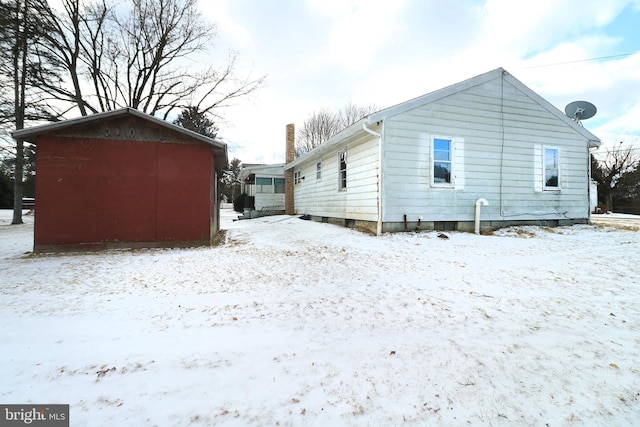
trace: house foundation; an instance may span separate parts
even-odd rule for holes
[[[405,222],[383,222],[382,227],[382,233],[402,232],[439,231],[456,231],[473,233],[475,228],[475,221],[421,221],[419,224],[416,220]],[[587,224],[590,222],[586,219],[580,218],[576,219],[519,220],[489,221],[481,221],[480,234],[489,234],[498,229],[513,226],[537,226],[548,227],[569,226],[579,224]],[[377,224],[375,221],[368,221],[340,218],[307,215],[303,218],[318,222],[327,223],[355,229],[375,235]]]

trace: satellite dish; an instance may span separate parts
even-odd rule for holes
[[[568,104],[565,108],[565,114],[578,123],[582,120],[586,120],[594,116],[597,111],[596,107],[592,103],[585,101],[575,101]]]

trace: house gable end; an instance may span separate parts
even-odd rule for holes
[[[504,79],[518,89],[535,102],[576,132],[588,140],[591,147],[599,147],[601,140],[579,124],[574,121],[561,111],[510,74],[505,71]]]
[[[367,120],[369,124],[375,123],[396,115],[401,114],[429,103],[431,103],[443,98],[468,89],[485,83],[486,82],[498,78],[505,71],[501,68],[496,69],[472,78],[446,87],[410,100],[382,110],[368,116]]]
[[[590,132],[567,116],[561,111],[514,77],[503,68],[499,68],[491,71],[458,83],[435,91],[369,115],[366,119],[369,124],[376,123],[395,116],[411,111],[427,104],[436,102],[441,99],[458,94],[496,79],[501,78],[523,93],[532,100],[576,132],[589,141],[590,147],[596,147],[600,145],[600,140]]]

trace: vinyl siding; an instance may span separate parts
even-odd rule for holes
[[[255,210],[259,210],[265,208],[282,207],[282,210],[284,210],[285,201],[285,197],[284,193],[261,193],[255,192],[255,200],[254,202]],[[284,173],[256,173],[255,176],[256,180],[262,178],[277,178],[284,179]]]
[[[295,208],[296,213],[318,216],[371,221],[377,221],[378,155],[378,138],[368,134],[345,142],[337,147],[315,156],[310,155],[308,160],[295,167],[294,171],[300,171],[304,179],[300,184],[294,186]],[[338,187],[339,179],[339,159],[338,153],[346,147],[347,154],[347,188],[341,191]],[[322,161],[322,179],[316,179],[316,166],[318,161]]]
[[[255,209],[259,210],[266,207],[281,207],[282,210],[284,210],[284,193],[273,194],[265,193],[256,193],[255,198]]]
[[[517,88],[501,77],[386,119],[384,123],[383,170],[383,222],[401,222],[405,213],[411,222],[422,216],[424,221],[473,221],[476,200],[484,196],[490,205],[482,208],[482,220],[510,220],[587,218],[589,209],[587,190],[589,184],[587,140]],[[442,188],[431,185],[431,139],[434,135],[456,138],[462,144],[454,152],[454,188]],[[542,170],[542,158],[536,162],[537,151],[543,146],[552,146],[560,149],[561,191],[535,191],[541,188]]]

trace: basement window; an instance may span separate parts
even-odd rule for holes
[[[342,191],[346,190],[347,186],[347,156],[346,149],[338,153],[339,166],[338,168],[339,172],[338,183],[338,190]]]

